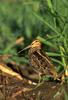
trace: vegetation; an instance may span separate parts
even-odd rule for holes
[[[28,56],[26,51],[24,55],[22,51],[22,55],[24,56],[20,57],[20,58],[18,57],[21,56],[21,54],[19,55],[18,52],[25,47],[31,43],[36,38],[40,40],[44,46],[43,50],[50,56],[52,60],[56,67],[58,73],[59,72],[65,71],[65,73],[68,77],[68,1],[66,0],[30,0],[4,0],[6,1],[2,0],[4,1],[0,1],[0,54],[9,54],[13,55],[12,59],[8,59],[8,61],[12,60],[17,62],[17,64],[24,64],[22,63],[28,64]],[[18,56],[13,56],[16,55]]]
[[[1,1],[0,4],[0,53],[3,54],[17,54],[17,50],[18,51],[24,47],[27,45],[29,45],[32,41],[33,40],[37,38],[44,44],[45,44],[44,49],[45,47],[45,53],[46,51],[49,56],[53,57],[53,61],[57,63],[58,68],[64,67],[65,70],[67,65],[68,67],[68,61],[67,63],[68,57],[68,31],[67,33],[68,25],[68,20],[67,22],[68,14],[68,9],[67,0],[62,0],[62,2],[58,0],[33,0],[23,0],[25,1],[20,0],[18,1],[12,1],[14,2],[8,1]],[[20,37],[23,37],[24,41],[23,42],[25,43],[17,44],[16,43],[16,39]],[[26,59],[23,57],[24,58],[20,60],[23,60],[25,62]],[[17,61],[18,63],[18,59],[17,58],[13,58]],[[19,46],[19,50],[18,49]]]

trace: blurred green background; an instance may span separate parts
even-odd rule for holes
[[[36,38],[40,40],[44,46],[43,50],[50,56],[52,57],[53,63],[55,63],[58,69],[56,70],[65,69],[66,69],[66,66],[68,66],[68,0],[33,0],[1,0],[0,3],[0,54],[10,54],[14,55],[14,54],[18,55],[18,51],[22,49],[31,43]],[[23,57],[18,58],[13,56],[12,59],[18,63],[28,63],[28,56],[26,52],[23,56]]]

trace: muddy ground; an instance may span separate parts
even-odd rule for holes
[[[31,82],[26,79],[22,78],[22,80],[19,79],[10,75],[6,74],[2,72],[2,74],[0,76],[0,100],[65,100],[65,93],[68,94],[68,84],[61,84],[57,82],[45,82],[41,84],[39,85],[41,86],[35,86],[37,85]]]

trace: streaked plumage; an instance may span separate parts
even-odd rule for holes
[[[34,40],[36,41],[33,41],[29,47],[30,47],[29,52],[28,52],[30,64],[37,73],[43,75],[49,75],[55,78],[57,77],[57,73],[54,65],[52,64],[50,58],[46,55],[48,54],[44,54],[42,51],[41,46],[41,42],[38,40]]]

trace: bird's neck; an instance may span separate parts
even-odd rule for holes
[[[40,49],[42,48],[33,47],[35,48],[31,48],[29,51],[29,54],[33,54],[34,52],[42,50]]]

